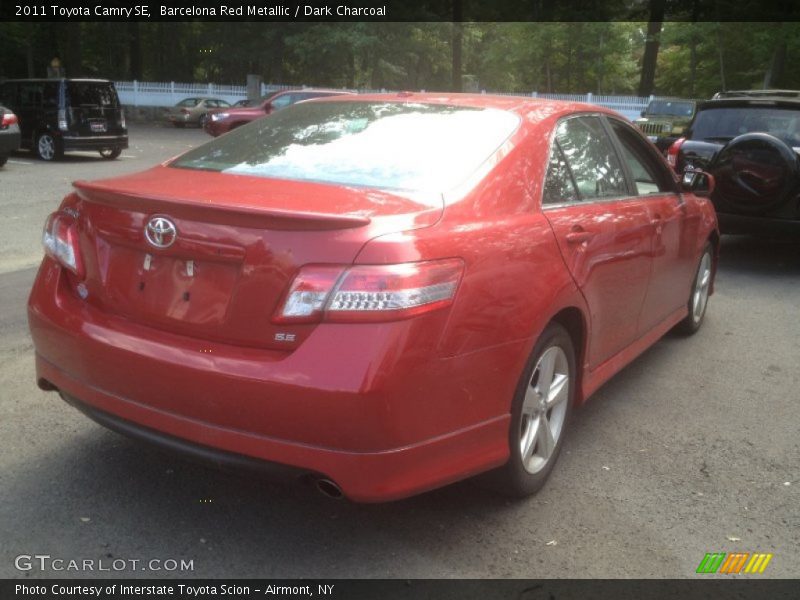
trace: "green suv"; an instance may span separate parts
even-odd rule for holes
[[[696,102],[692,100],[674,99],[653,99],[641,114],[641,118],[636,120],[635,123],[661,151],[665,152],[674,141],[682,135],[694,116],[696,108]]]

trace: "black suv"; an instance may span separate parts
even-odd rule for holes
[[[116,159],[123,149],[128,147],[128,138],[125,118],[113,82],[105,80],[85,79],[25,79],[21,80],[7,80],[0,84],[0,102],[12,110],[18,116],[22,137],[22,147],[33,150],[41,159],[49,161],[60,158],[66,150],[97,150],[103,158]]]
[[[675,142],[668,152],[668,160],[679,173],[700,168],[715,176],[716,186],[711,198],[717,210],[721,231],[729,233],[800,233],[800,91],[772,90],[722,92],[710,100],[700,104],[684,138]]]

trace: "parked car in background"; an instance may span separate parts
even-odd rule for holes
[[[641,118],[635,120],[635,123],[662,152],[666,151],[672,143],[682,135],[694,116],[696,108],[696,102],[692,100],[678,99],[653,99],[641,114]]]
[[[486,484],[518,497],[542,488],[562,448],[573,410],[612,376],[675,326],[690,334],[700,329],[713,286],[718,239],[714,210],[699,188],[701,175],[682,185],[656,149],[626,118],[599,106],[511,97],[406,93],[334,97],[298,103],[144,172],[76,185],[44,227],[45,256],[29,298],[29,322],[35,348],[37,381],[106,427],[220,464],[257,466],[311,479],[323,493],[369,502],[397,499],[486,472]]]
[[[187,125],[196,125],[202,128],[206,123],[210,113],[219,109],[232,107],[227,101],[215,98],[211,98],[194,97],[182,100],[173,107],[168,110],[166,119],[176,127],[184,127]]]
[[[20,147],[20,140],[21,136],[17,117],[13,112],[1,105],[0,106],[0,167],[5,165],[9,157],[10,153],[16,150]]]
[[[7,80],[0,84],[0,103],[11,109],[19,119],[22,147],[33,150],[40,159],[48,161],[60,158],[65,151],[82,150],[97,150],[104,159],[116,159],[128,145],[128,135],[124,112],[120,104],[113,82],[99,79],[25,79],[21,80]]]
[[[298,102],[314,98],[340,95],[353,93],[339,90],[301,89],[275,92],[255,101],[251,101],[246,107],[234,108],[227,110],[217,110],[211,114],[211,118],[206,121],[205,131],[215,137],[252,121],[263,117]]]
[[[800,131],[800,91],[778,90],[755,90],[722,93],[699,105],[696,115],[684,137],[675,142],[669,151],[668,159],[679,173],[695,169],[702,169],[714,174],[717,186],[711,197],[717,211],[722,231],[730,233],[800,233]]]

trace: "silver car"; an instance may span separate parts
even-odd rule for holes
[[[222,108],[229,108],[232,106],[226,101],[218,98],[196,97],[192,97],[182,100],[169,110],[167,118],[176,127],[184,127],[188,124],[196,125],[203,128],[210,112]]]
[[[4,166],[8,159],[10,153],[16,150],[20,147],[21,136],[17,117],[14,113],[0,105],[0,167]]]

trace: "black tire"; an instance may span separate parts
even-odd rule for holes
[[[103,159],[110,160],[116,159],[121,155],[122,149],[120,148],[109,148],[105,149],[102,149],[98,151],[100,155]]]
[[[172,124],[177,128],[183,128],[185,127],[185,123],[176,121]]]
[[[46,161],[52,161],[57,160],[63,157],[63,149],[60,140],[48,132],[41,132],[36,138],[34,145],[34,151],[39,159]]]
[[[764,214],[778,208],[794,196],[797,177],[800,170],[800,161],[794,151],[780,139],[765,133],[751,133],[738,136],[729,142],[714,159],[708,170],[714,175],[716,182],[713,198],[723,212],[733,212],[749,214]]]
[[[200,129],[204,129],[209,117],[208,116],[207,114],[202,114],[198,122]]]
[[[3,167],[6,163],[9,157],[7,156],[0,156],[0,167]]]
[[[676,330],[685,335],[692,335],[698,331],[703,324],[708,302],[708,294],[714,267],[714,253],[711,243],[707,242],[701,254],[691,287],[689,298],[687,304],[688,313],[685,319],[677,325]],[[696,304],[702,299],[702,307]],[[703,280],[707,273],[707,280]]]
[[[536,344],[523,372],[512,403],[509,437],[510,458],[505,465],[483,476],[480,481],[483,485],[501,493],[516,497],[525,497],[536,493],[542,488],[553,469],[563,445],[572,415],[577,384],[577,374],[574,344],[568,332],[559,323],[550,323],[544,330]],[[566,374],[566,384],[559,395],[563,397],[550,408],[540,413],[546,416],[545,424],[553,434],[554,446],[543,452],[538,438],[540,432],[528,412],[526,396],[543,406],[541,392],[537,390],[538,378],[542,371],[545,354],[552,356],[554,347],[558,362],[554,366],[554,375]],[[523,459],[523,447],[527,438],[525,434],[535,428],[537,432],[527,457]],[[537,458],[537,452],[547,454],[547,459]]]

